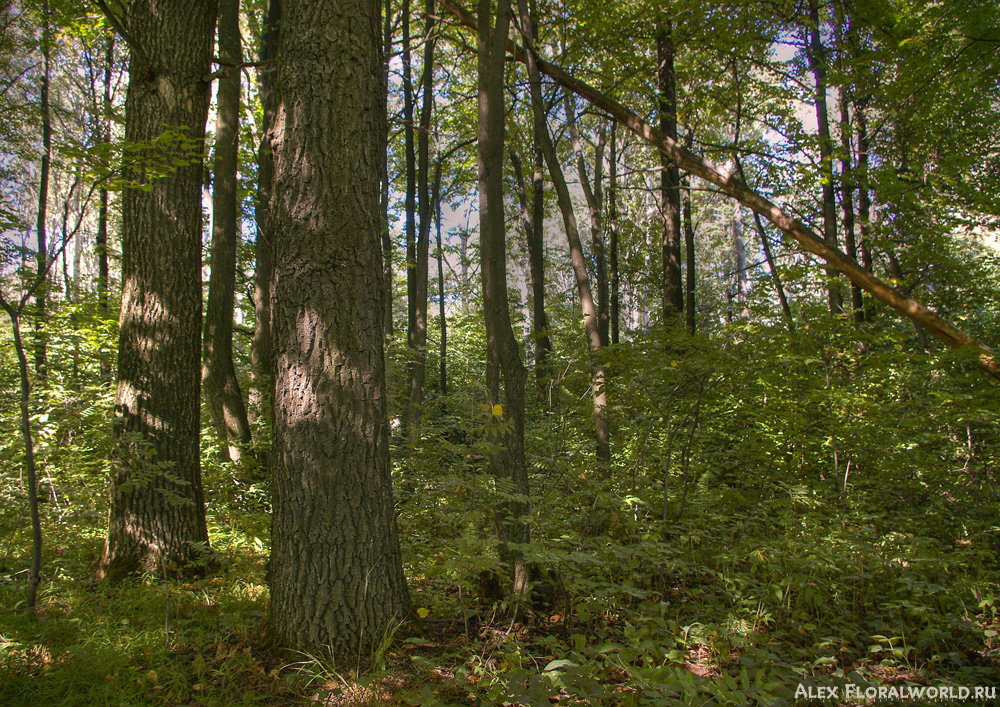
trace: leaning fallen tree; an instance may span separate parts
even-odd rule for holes
[[[943,319],[925,305],[897,291],[840,250],[828,246],[821,237],[772,202],[754,191],[728,171],[696,155],[654,127],[635,113],[609,96],[583,81],[574,77],[561,67],[546,61],[534,53],[533,57],[539,70],[564,88],[582,97],[626,127],[641,139],[662,152],[684,170],[712,184],[747,207],[769,220],[800,245],[803,250],[823,259],[878,300],[920,325],[940,340],[955,348],[973,348],[978,366],[1000,381],[1000,368],[990,348]],[[443,7],[455,17],[462,26],[477,30],[477,18],[454,0],[442,0]],[[527,64],[528,50],[511,42],[507,50],[516,60]]]

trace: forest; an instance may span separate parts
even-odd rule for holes
[[[1000,395],[1000,6],[988,0],[7,0],[0,22],[0,704],[14,706],[539,705],[1000,705]]]

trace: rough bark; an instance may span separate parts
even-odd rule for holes
[[[239,240],[239,200],[237,179],[239,150],[240,70],[234,68],[243,62],[239,24],[239,0],[219,0],[218,31],[218,52],[222,67],[230,69],[218,79],[215,157],[213,171],[211,265],[203,341],[204,359],[202,376],[206,405],[220,439],[228,446],[228,459],[237,463],[252,441],[247,411],[235,370],[232,345],[238,244]]]
[[[425,27],[422,78],[422,101],[418,132],[417,192],[419,208],[419,229],[417,234],[414,294],[413,304],[414,318],[411,345],[411,359],[407,408],[407,423],[409,438],[412,444],[418,440],[423,400],[427,353],[428,287],[429,243],[432,215],[430,172],[430,129],[434,103],[433,82],[435,39],[435,0],[427,0],[425,7]]]
[[[533,60],[533,54],[529,53],[527,61],[532,108],[536,122],[541,124],[542,128],[539,134],[541,148],[548,168],[564,223],[577,290],[583,317],[586,337],[592,360],[592,388],[596,449],[597,458],[603,461],[610,461],[610,443],[607,416],[607,402],[605,386],[605,372],[599,356],[602,347],[597,313],[569,189],[554,145],[548,131],[542,97],[540,74]],[[522,27],[531,27],[531,21],[525,0],[519,0]],[[525,33],[523,37],[529,46],[532,42],[530,34]]]
[[[507,48],[515,60],[527,63],[530,59],[540,71],[613,117],[638,137],[666,154],[683,169],[714,185],[752,210],[768,219],[784,233],[797,242],[803,251],[816,255],[857,283],[877,300],[924,327],[940,340],[955,348],[972,347],[976,356],[976,363],[991,376],[1000,380],[1000,367],[991,349],[940,317],[924,305],[897,291],[840,251],[827,245],[823,239],[802,223],[753,190],[726,170],[696,155],[665,135],[619,102],[569,74],[565,69],[539,58],[531,50],[512,45]],[[444,7],[464,25],[474,30],[478,27],[476,18],[453,0],[443,0]]]
[[[270,213],[276,244],[270,293],[275,367],[273,409],[273,506],[269,628],[277,643],[304,651],[324,647],[340,655],[362,651],[411,613],[401,559],[391,488],[384,352],[384,288],[380,226],[380,163],[385,157],[385,92],[381,76],[380,0],[284,0],[281,13],[282,49],[278,57],[275,81],[274,176]]]
[[[660,204],[663,220],[662,251],[662,315],[664,323],[669,327],[684,309],[680,259],[681,251],[680,178],[677,164],[661,153],[661,165]],[[658,106],[660,130],[673,140],[677,141],[677,100],[674,62],[675,58],[675,48],[672,37],[672,22],[666,19],[656,35],[658,67]]]
[[[478,166],[481,270],[487,345],[487,402],[494,411],[498,405],[503,413],[490,425],[494,446],[490,456],[491,469],[497,481],[498,493],[495,508],[495,517],[501,561],[508,565],[516,594],[523,591],[529,579],[527,566],[522,551],[510,546],[528,542],[528,481],[524,446],[525,390],[527,374],[520,356],[520,349],[511,325],[507,293],[505,227],[503,192],[505,50],[511,21],[511,0],[498,0],[495,15],[491,11],[491,0],[479,0],[479,21],[477,55],[478,81]]]
[[[201,189],[203,169],[201,161],[210,85],[202,78],[209,73],[216,11],[215,3],[202,0],[138,0],[129,7],[128,30],[142,54],[132,47],[126,110],[126,142],[145,144],[169,130],[182,132],[191,141],[186,164],[165,176],[149,179],[140,164],[129,166],[123,174],[129,182],[145,183],[146,189],[131,188],[123,191],[122,302],[120,322],[118,383],[115,407],[117,445],[113,454],[109,532],[99,574],[112,580],[140,570],[158,571],[165,563],[196,572],[208,546],[199,457],[201,333]]]
[[[820,178],[822,186],[822,206],[824,242],[832,249],[838,249],[835,185],[833,170],[833,145],[830,134],[827,101],[826,53],[821,40],[821,23],[819,17],[818,0],[809,0],[808,57],[809,65],[815,79],[815,103],[820,155]],[[830,311],[835,314],[843,313],[843,304],[838,282],[839,278],[834,268],[827,268],[828,285],[828,298]]]

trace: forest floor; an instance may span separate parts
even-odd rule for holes
[[[864,512],[862,504],[836,509],[799,498],[790,504],[779,498],[754,516],[733,514],[723,498],[692,500],[693,513],[658,538],[614,527],[620,516],[598,537],[552,537],[538,559],[550,568],[535,585],[533,610],[507,601],[488,601],[478,594],[475,572],[447,548],[409,541],[411,593],[422,627],[389,631],[362,658],[336,663],[329,655],[282,653],[269,649],[265,634],[265,543],[217,515],[212,539],[223,569],[208,578],[187,582],[148,576],[114,587],[91,581],[101,542],[101,528],[65,522],[49,533],[40,611],[34,617],[9,609],[0,614],[0,705],[18,706],[219,705],[680,705],[937,704],[970,688],[965,704],[1000,704],[972,691],[1000,684],[1000,625],[995,537],[991,534],[965,535],[960,523],[940,522],[926,507],[920,515]],[[0,576],[0,606],[15,607],[22,595],[23,577],[4,567]],[[937,699],[907,700],[913,688]],[[955,516],[967,511],[943,500]]]

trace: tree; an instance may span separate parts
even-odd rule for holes
[[[499,0],[494,14],[489,0],[480,0],[478,8],[478,168],[481,271],[487,343],[487,403],[491,411],[494,435],[490,464],[500,492],[496,500],[495,515],[501,560],[509,566],[516,592],[524,590],[529,578],[522,551],[510,545],[528,543],[527,511],[528,482],[524,448],[525,389],[527,375],[511,325],[506,280],[506,249],[503,189],[505,54],[512,15],[510,0]]]
[[[815,107],[818,130],[822,192],[823,233],[826,245],[834,249],[838,249],[835,187],[833,169],[833,145],[830,132],[827,102],[827,77],[826,50],[822,42],[818,0],[809,0],[809,25],[807,29],[807,46],[806,53],[815,82]],[[828,296],[830,311],[835,314],[843,313],[842,296],[834,269],[828,269]]]
[[[111,507],[108,536],[99,574],[113,580],[139,570],[157,570],[167,564],[195,571],[201,564],[208,544],[200,466],[201,222],[202,147],[209,100],[209,75],[216,8],[214,2],[193,1],[139,0],[131,5],[127,20],[114,18],[130,45],[130,75],[126,106],[126,142],[142,149],[162,148],[172,154],[171,165],[157,168],[142,160],[126,165],[123,175],[130,187],[123,192],[122,299],[115,412],[117,445],[112,463]]]
[[[419,203],[419,229],[417,233],[413,296],[411,300],[413,312],[413,327],[410,339],[411,359],[407,405],[407,423],[410,442],[415,443],[419,438],[419,431],[422,408],[427,355],[428,285],[429,245],[432,215],[432,200],[430,178],[430,138],[432,115],[434,103],[434,52],[436,40],[434,0],[427,0],[425,8],[425,27],[423,64],[421,81],[422,101],[417,139],[418,143],[417,188]]]
[[[661,153],[661,165],[660,204],[663,220],[662,245],[662,315],[664,323],[670,325],[684,310],[680,257],[681,246],[680,182],[678,165]],[[656,36],[659,102],[658,106],[660,130],[673,140],[677,141],[677,96],[675,70],[675,47],[673,39],[672,21],[668,18],[663,20]]]
[[[530,97],[537,136],[556,194],[569,247],[571,263],[578,294],[592,367],[592,397],[597,457],[604,462],[610,460],[610,451],[604,367],[599,358],[602,342],[597,308],[595,304],[569,188],[545,119],[545,111],[542,96],[540,74],[534,60],[532,33],[523,29],[531,26],[533,22],[526,0],[519,0],[523,41],[529,48],[527,59]]]
[[[302,650],[326,647],[338,654],[353,652],[385,635],[392,621],[407,620],[411,608],[401,562],[390,477],[383,328],[385,291],[382,264],[380,212],[381,163],[384,158],[385,92],[381,70],[380,6],[378,0],[284,0],[281,9],[281,41],[273,90],[277,109],[270,144],[275,166],[268,220],[275,238],[274,267],[270,290],[274,365],[273,520],[269,584],[271,593],[270,630],[279,643]]]
[[[246,407],[233,364],[233,317],[235,298],[237,251],[239,240],[239,199],[237,182],[239,149],[240,69],[242,54],[239,25],[239,0],[219,0],[218,40],[222,75],[218,82],[215,158],[213,172],[211,270],[205,316],[203,381],[206,404],[221,441],[228,445],[228,457],[236,463],[250,444],[251,434]]]

